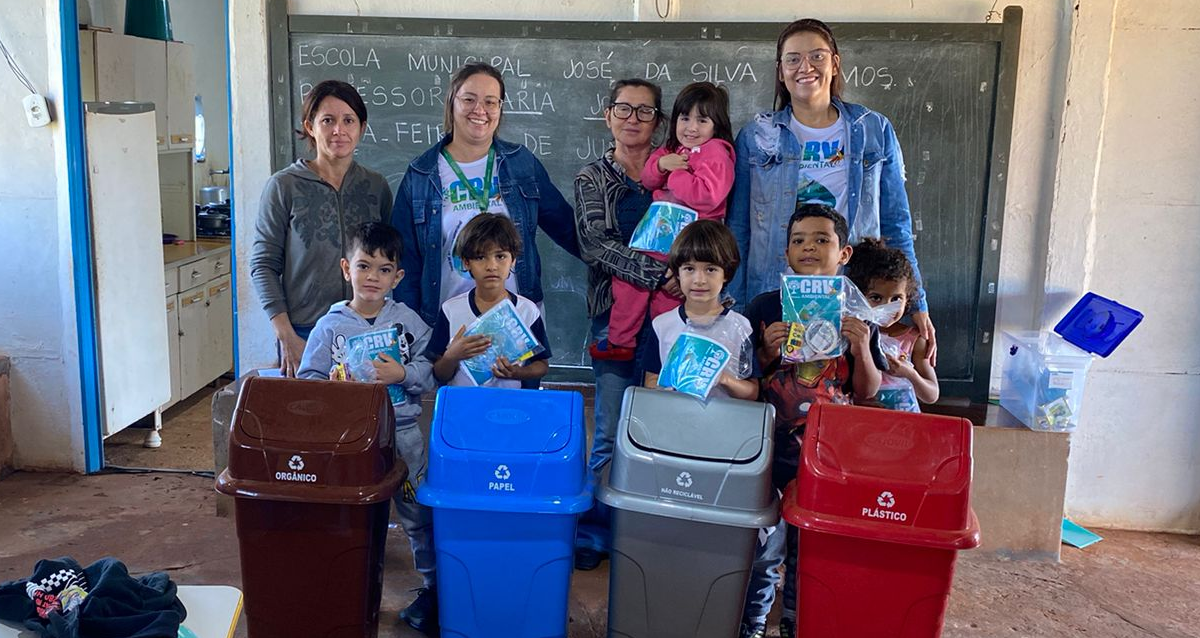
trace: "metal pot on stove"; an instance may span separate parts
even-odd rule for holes
[[[198,204],[202,207],[223,204],[228,201],[228,191],[226,187],[222,186],[206,186],[199,189],[199,199]]]
[[[199,207],[196,216],[196,226],[199,231],[227,231],[230,227],[230,217],[228,205],[213,205],[209,206]]]

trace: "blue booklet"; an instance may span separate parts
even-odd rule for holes
[[[843,354],[845,343],[841,336],[846,280],[840,276],[821,276],[783,275],[781,288],[782,320],[789,323],[789,332],[782,349],[782,360],[789,363],[813,361],[835,358]]]
[[[509,299],[505,299],[476,319],[465,331],[464,336],[483,335],[491,337],[491,345],[483,354],[461,362],[460,367],[476,385],[482,385],[494,377],[491,369],[497,358],[503,356],[514,364],[529,360],[544,349],[518,315],[515,307]]]
[[[705,400],[719,380],[720,376],[731,356],[730,350],[715,340],[701,335],[684,332],[675,341],[662,367],[658,380],[658,386],[672,388],[679,391]]]
[[[672,244],[684,227],[699,218],[697,212],[685,206],[668,202],[659,201],[652,203],[634,231],[629,246],[636,250],[668,254]]]
[[[377,377],[371,361],[379,359],[379,354],[385,354],[397,362],[403,363],[398,340],[399,336],[396,328],[392,327],[349,337],[346,342],[346,367],[354,381],[374,381]],[[388,389],[389,397],[393,405],[405,403],[407,399],[406,392],[400,384],[389,384]]]

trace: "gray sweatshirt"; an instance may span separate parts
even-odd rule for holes
[[[306,166],[305,160],[298,160],[270,177],[262,194],[249,263],[252,280],[261,303],[269,318],[287,311],[291,324],[298,326],[312,326],[335,301],[349,299],[351,291],[340,270],[339,261],[344,255],[346,240],[357,226],[369,221],[389,222],[393,200],[392,190],[380,174],[353,163],[344,178],[339,192]]]
[[[387,299],[384,306],[372,324],[356,312],[344,301],[333,304],[325,315],[318,320],[309,338],[296,377],[308,379],[329,379],[332,366],[345,362],[347,338],[395,326],[399,335],[400,363],[405,367],[406,377],[400,384],[406,396],[404,401],[393,404],[397,428],[415,424],[421,413],[421,394],[436,387],[431,362],[423,355],[431,335],[431,330],[418,315],[402,303]]]

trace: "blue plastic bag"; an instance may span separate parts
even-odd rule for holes
[[[685,226],[698,219],[698,213],[688,207],[664,201],[653,202],[636,227],[631,238],[630,247],[640,251],[667,254],[676,238]]]

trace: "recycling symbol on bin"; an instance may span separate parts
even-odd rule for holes
[[[496,468],[494,472],[494,476],[499,480],[506,480],[510,478],[511,474],[510,470],[508,466],[504,464],[499,464]]]
[[[677,485],[684,488],[688,488],[692,486],[693,482],[692,477],[688,471],[683,471],[677,476],[676,481]]]
[[[895,499],[893,494],[889,491],[883,491],[877,498],[877,503],[882,507],[891,509],[895,504]]]
[[[298,455],[293,455],[290,459],[288,463],[288,467],[294,471],[300,471],[304,469],[305,465],[303,459]]]

